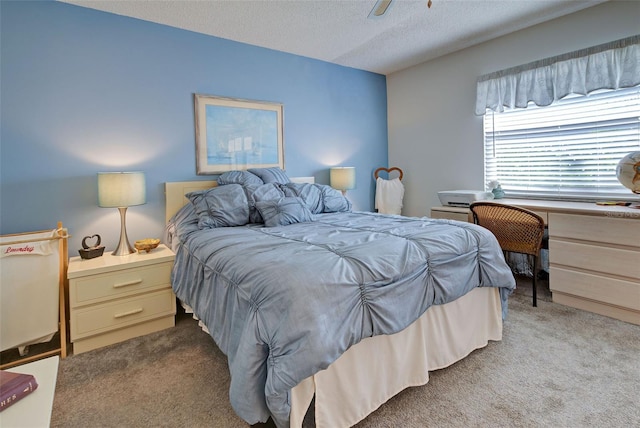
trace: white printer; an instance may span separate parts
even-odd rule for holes
[[[484,200],[489,200],[494,198],[493,193],[489,192],[474,190],[452,190],[450,191],[439,191],[438,196],[442,205],[447,206],[468,207],[472,202]]]

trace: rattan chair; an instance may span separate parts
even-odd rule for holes
[[[471,204],[470,208],[475,223],[491,231],[496,237],[503,252],[511,252],[524,254],[533,259],[532,266],[532,274],[533,307],[537,306],[536,283],[536,270],[545,228],[544,221],[541,217],[533,212],[520,207],[492,202],[476,202]]]

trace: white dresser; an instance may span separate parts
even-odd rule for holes
[[[549,238],[550,286],[553,295],[553,301],[616,318],[636,324],[640,324],[640,209],[637,217],[618,215],[612,212],[586,214],[549,212]]]
[[[70,337],[75,355],[100,347],[175,326],[176,300],[171,288],[170,277],[175,254],[163,244],[150,252],[135,253],[127,256],[115,256],[108,254],[92,259],[84,260],[79,257],[71,257],[68,270],[70,317]]]

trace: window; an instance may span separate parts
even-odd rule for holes
[[[640,86],[625,89],[600,91],[586,96],[570,96],[545,107],[530,106],[525,109],[513,109],[499,113],[488,111],[484,116],[485,181],[498,180],[508,197],[526,197],[576,200],[633,199],[634,195],[617,181],[616,167],[620,159],[629,152],[640,150]]]

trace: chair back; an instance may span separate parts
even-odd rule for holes
[[[502,250],[507,251],[537,256],[541,247],[544,231],[544,220],[538,215],[533,212],[520,207],[492,202],[473,202],[470,207],[475,223],[491,231],[495,235]]]

